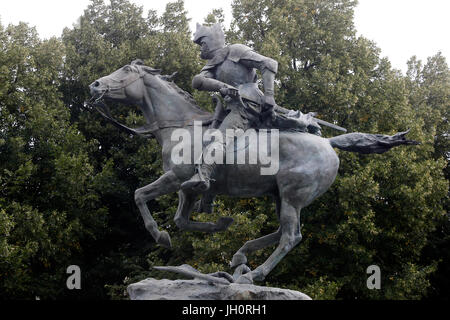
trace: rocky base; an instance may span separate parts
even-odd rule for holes
[[[127,290],[131,300],[312,300],[309,296],[297,291],[270,287],[266,287],[247,284],[240,284],[232,283],[228,285],[208,282],[208,281],[196,279],[192,280],[168,280],[166,279],[160,280],[149,278],[128,286]]]

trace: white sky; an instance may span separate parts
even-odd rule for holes
[[[359,0],[359,4],[355,11],[355,24],[357,32],[374,41],[382,50],[382,56],[387,56],[395,68],[406,71],[406,62],[413,54],[425,62],[427,57],[442,51],[450,64],[450,18],[450,0]],[[32,26],[36,26],[41,37],[60,36],[64,27],[71,27],[90,2],[89,0],[0,0],[0,21],[4,26],[10,23],[16,24],[20,21],[28,22]],[[227,25],[231,19],[231,0],[185,0],[185,6],[191,20],[191,29],[193,29],[196,22],[202,22],[211,9],[223,7]],[[144,13],[151,9],[156,9],[161,15],[168,0],[131,0],[131,2],[144,6]]]

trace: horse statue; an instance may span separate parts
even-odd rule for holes
[[[277,231],[257,239],[246,242],[234,255],[231,262],[231,267],[236,269],[235,276],[227,280],[239,283],[251,283],[263,280],[288,252],[294,248],[301,240],[300,217],[301,210],[325,192],[333,183],[338,171],[339,159],[333,148],[362,153],[384,153],[394,146],[418,144],[404,137],[408,132],[397,133],[393,136],[361,133],[352,133],[336,136],[328,139],[314,134],[286,130],[279,132],[279,145],[278,171],[271,175],[262,175],[260,170],[264,165],[259,161],[255,164],[232,164],[220,165],[209,190],[202,194],[189,190],[180,190],[181,184],[191,178],[195,171],[194,152],[191,152],[191,163],[174,163],[171,155],[174,147],[179,146],[180,141],[172,141],[171,137],[174,131],[181,128],[192,134],[191,139],[181,142],[186,144],[186,148],[194,148],[194,122],[201,121],[205,129],[214,121],[214,115],[199,108],[190,94],[182,90],[172,81],[170,76],[161,75],[161,71],[135,61],[93,82],[90,87],[92,105],[103,106],[97,109],[114,124],[130,133],[156,138],[162,149],[162,157],[164,174],[152,183],[135,191],[135,201],[144,221],[145,227],[158,244],[171,248],[171,240],[167,231],[160,231],[147,206],[148,201],[170,193],[179,192],[179,204],[174,219],[177,226],[182,230],[207,232],[211,233],[226,230],[234,220],[229,217],[220,217],[216,223],[191,221],[190,217],[199,196],[211,200],[217,195],[226,195],[234,197],[254,197],[271,196],[275,202],[280,225]],[[139,106],[147,125],[136,129],[129,128],[115,120],[104,106],[103,101],[112,101]],[[248,254],[274,244],[278,244],[275,250],[263,264],[251,271],[246,265]]]

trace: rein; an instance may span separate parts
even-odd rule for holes
[[[92,99],[85,103],[89,106],[94,108],[98,112],[105,118],[118,128],[123,130],[130,134],[137,135],[141,136],[145,138],[153,138],[155,132],[161,128],[154,122],[150,124],[147,124],[141,127],[135,128],[131,128],[117,121],[112,115],[109,108],[104,101],[103,97],[107,92],[106,90],[100,97],[95,99],[95,101],[93,97]]]

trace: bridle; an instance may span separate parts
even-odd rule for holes
[[[114,77],[110,77],[111,80],[122,84],[117,87],[111,87],[108,85],[106,90],[102,95],[102,96],[106,93],[112,91],[116,91],[121,90],[127,87],[137,81],[145,77],[146,73],[141,70],[141,69],[137,67],[138,72],[137,77],[136,77],[133,79],[128,79],[127,81],[115,79]]]
[[[138,135],[147,138],[155,137],[153,133],[160,128],[154,123],[145,125],[141,127],[137,128],[130,128],[122,124],[115,119],[112,115],[110,109],[107,105],[103,98],[106,94],[110,92],[122,90],[137,81],[144,78],[146,74],[140,68],[136,68],[138,71],[137,77],[130,79],[126,81],[120,80],[110,77],[112,81],[120,83],[120,85],[115,87],[107,86],[107,88],[103,91],[99,97],[92,97],[89,101],[85,102],[86,105],[96,110],[104,117],[117,127],[124,130],[130,134]]]
[[[161,129],[170,128],[181,128],[187,126],[192,126],[195,120],[196,119],[190,119],[189,121],[183,120],[172,120],[174,121],[167,120],[160,123],[153,121],[150,123],[137,128],[131,128],[117,121],[112,115],[109,108],[103,98],[107,93],[124,89],[138,80],[143,78],[148,74],[138,66],[134,66],[138,71],[137,76],[126,81],[115,79],[112,77],[109,78],[120,85],[116,86],[107,86],[106,90],[103,91],[100,96],[92,98],[84,103],[91,108],[85,108],[90,111],[94,109],[114,125],[130,134],[137,135],[147,138],[151,138],[155,137],[155,132]],[[204,125],[210,124],[214,119],[208,119],[207,121],[203,121]]]

